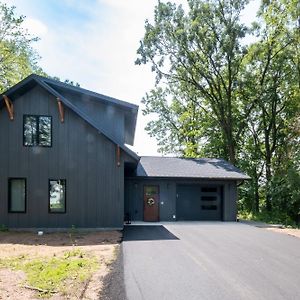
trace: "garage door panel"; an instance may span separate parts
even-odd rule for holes
[[[177,197],[176,206],[177,216],[177,220],[221,220],[221,188],[218,186],[212,186],[190,185],[177,185]]]
[[[201,207],[197,204],[199,201],[199,195],[201,191],[200,187],[199,186],[187,185],[181,185],[178,187],[180,187],[177,191],[177,208],[176,206],[177,214],[177,220],[197,220],[199,215],[200,213],[201,215]],[[180,200],[185,199],[182,201]]]

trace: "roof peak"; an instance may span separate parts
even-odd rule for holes
[[[72,91],[83,94],[86,94],[92,97],[107,101],[116,105],[117,105],[130,109],[138,110],[138,105],[122,100],[109,96],[92,91],[88,89],[83,88],[79,86],[75,86],[68,83],[63,82],[59,80],[43,76],[33,73],[26,78],[28,78],[33,77],[31,78],[41,80],[49,84],[52,84],[58,86],[62,88],[65,88]]]

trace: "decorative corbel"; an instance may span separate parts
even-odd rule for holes
[[[57,98],[57,101],[59,113],[61,123],[64,123],[64,108],[62,103],[60,99],[61,98]]]
[[[120,153],[121,155],[120,151],[120,147],[121,146],[117,145],[117,165],[119,168],[121,164],[120,159]]]
[[[12,121],[14,118],[14,110],[12,102],[6,95],[3,95],[3,96],[7,110],[8,111],[9,119]]]

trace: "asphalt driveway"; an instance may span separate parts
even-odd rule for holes
[[[206,222],[174,223],[161,226],[150,225],[132,225],[125,228],[122,246],[123,250],[125,287],[128,300],[151,299],[159,300],[166,299],[174,300],[179,299],[183,300],[204,299],[216,300],[269,299],[300,299],[300,239],[295,237],[273,232],[243,224],[236,223]]]

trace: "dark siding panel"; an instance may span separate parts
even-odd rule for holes
[[[0,224],[8,224],[7,215],[7,182],[5,178],[7,174],[8,166],[8,161],[7,157],[8,155],[7,151],[8,137],[7,131],[8,133],[8,124],[9,126],[8,118],[6,110],[2,109],[3,110],[0,110],[0,123],[1,123],[0,130],[0,159],[1,163],[0,168]],[[1,121],[2,120],[6,120],[6,122],[1,122]]]
[[[113,105],[106,105],[97,100],[92,100],[89,96],[85,95],[79,95],[78,93],[68,92],[63,89],[56,88],[60,93],[68,99],[74,104],[82,110],[87,115],[92,119],[110,134],[114,138],[121,143],[124,143],[125,134],[125,130],[124,126],[125,122],[124,116],[124,112],[120,109]]]
[[[233,182],[227,182],[224,186],[224,199],[225,197],[224,204],[224,221],[236,221],[237,215],[237,186],[236,182],[232,181]]]
[[[125,193],[126,208],[125,213],[129,213],[131,218],[131,220],[138,221],[142,221],[143,219],[143,182],[141,181],[129,180],[125,180],[125,184],[126,194]]]
[[[45,227],[64,228],[73,226],[80,227],[123,227],[123,163],[121,167],[116,167],[116,146],[100,133],[93,128],[69,109],[65,109],[65,123],[60,123],[56,99],[40,87],[35,87],[14,102],[15,120],[11,122],[8,118],[7,113],[4,109],[0,110],[0,224],[5,224],[11,227]],[[31,147],[23,147],[23,114],[52,115],[53,137],[51,148]],[[27,177],[27,214],[7,214],[7,177]],[[67,207],[65,214],[48,214],[48,182],[49,178],[58,179],[66,179],[67,189],[66,193]]]

